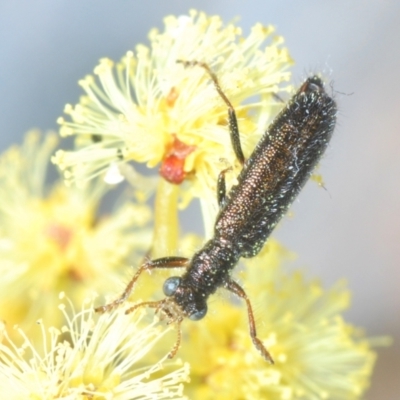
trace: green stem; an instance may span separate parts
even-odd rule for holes
[[[179,225],[178,216],[178,211],[177,207],[178,203],[179,186],[168,183],[166,180],[161,178],[157,186],[154,216],[154,230],[152,246],[152,252],[151,256],[153,259],[177,254],[178,246]]]

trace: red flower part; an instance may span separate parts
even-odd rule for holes
[[[163,160],[159,171],[161,176],[169,182],[174,184],[178,184],[182,183],[186,176],[186,172],[184,170],[184,165],[186,157],[195,150],[196,146],[188,145],[181,141],[177,138],[176,134],[173,134],[173,142],[169,145],[165,156]]]

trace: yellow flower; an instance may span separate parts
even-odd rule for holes
[[[131,161],[144,163],[150,168],[160,165],[156,196],[151,258],[185,253],[185,242],[178,242],[177,204],[184,206],[194,197],[200,198],[207,235],[212,230],[217,210],[216,181],[221,170],[232,167],[233,172],[227,174],[228,185],[232,185],[241,167],[235,157],[228,128],[227,107],[206,70],[195,63],[206,63],[218,78],[220,86],[236,110],[244,154],[247,159],[275,113],[274,95],[289,88],[279,86],[289,78],[287,69],[291,61],[280,37],[273,36],[273,28],[256,25],[247,37],[233,24],[223,25],[221,19],[192,11],[189,16],[165,18],[165,32],[151,31],[149,48],[141,45],[126,54],[118,64],[104,58],[91,75],[80,82],[86,94],[76,106],[66,105],[65,112],[68,117],[59,119],[61,136],[75,136],[75,151],[59,150],[52,159],[63,170],[67,183],[75,182],[83,184],[98,176],[117,181],[120,173],[137,187],[146,188],[146,180],[137,183],[136,172],[126,164]],[[269,365],[254,348],[248,330],[246,309],[228,301],[210,303],[210,311],[204,321],[184,324],[182,345],[178,352],[192,367],[191,383],[187,387],[187,394],[193,399],[356,399],[361,397],[368,385],[375,358],[371,345],[361,332],[344,321],[341,313],[349,306],[349,293],[341,283],[326,292],[318,282],[305,280],[301,272],[286,273],[280,265],[286,252],[271,240],[256,258],[244,262],[246,269],[240,273],[255,310],[259,337],[273,356],[276,365]],[[95,341],[107,343],[102,351],[111,347],[110,351],[77,369],[79,375],[69,379],[57,370],[57,384],[72,382],[80,390],[79,395],[94,398],[101,392],[116,394],[115,388],[121,381],[121,374],[116,376],[114,370],[120,371],[128,354],[111,345],[108,337]],[[33,224],[32,232],[42,232],[61,243],[61,253],[65,253],[64,240],[70,246],[69,232],[74,228],[66,223],[74,219],[70,216],[48,231],[47,225]],[[95,188],[86,185],[78,202],[65,202],[64,210],[74,210],[85,218],[84,197]],[[84,251],[79,251],[74,263],[69,262],[65,271],[78,270],[80,276],[90,265]],[[136,312],[132,318],[115,311],[108,316],[124,335],[128,329],[127,321],[140,317]],[[44,252],[35,259],[35,266],[57,265],[59,255],[50,257]],[[39,293],[51,274],[33,281],[32,287]],[[84,218],[79,217],[73,225],[89,230]],[[171,350],[171,341],[164,341],[160,346],[166,354]],[[146,352],[146,361],[158,356],[159,351]],[[68,352],[64,348],[56,350],[58,361]],[[138,320],[135,329],[151,329]],[[73,371],[83,355],[73,357]],[[28,269],[19,268],[20,276],[29,276]],[[116,280],[120,276],[112,267],[110,273]],[[144,237],[124,241],[135,246],[135,239],[144,241]],[[106,244],[98,242],[96,248],[104,251]],[[43,367],[40,375],[53,377]],[[147,293],[143,301],[150,301],[153,296]],[[84,259],[85,268],[75,268]],[[178,60],[194,62],[190,67]],[[34,253],[26,243],[24,250]],[[142,351],[143,343],[133,351]],[[53,219],[60,211],[50,213]],[[33,374],[35,383],[39,375]],[[34,247],[40,249],[41,241]],[[84,339],[85,344],[94,342]]]
[[[108,191],[106,183],[95,181],[83,188],[66,188],[62,182],[56,182],[52,187],[45,187],[46,170],[57,140],[55,134],[49,134],[41,142],[39,132],[30,132],[21,147],[12,147],[0,157],[0,270],[1,277],[0,284],[0,317],[10,327],[18,323],[29,333],[39,317],[57,327],[60,322],[52,309],[60,291],[65,291],[76,304],[81,302],[88,289],[102,292],[109,291],[112,286],[121,287],[122,277],[126,277],[129,263],[139,264],[144,253],[148,250],[151,239],[151,230],[147,226],[151,216],[148,206],[136,204],[125,204],[107,218],[97,216],[101,198]]]
[[[272,240],[256,258],[245,262],[247,268],[242,274],[245,289],[255,309],[258,334],[274,358],[275,365],[268,364],[254,348],[249,335],[246,309],[220,299],[212,302],[213,311],[200,323],[187,322],[184,326],[188,337],[177,354],[191,364],[191,383],[186,387],[190,399],[272,399],[298,399],[315,400],[323,399],[348,400],[361,398],[368,385],[375,359],[375,355],[368,341],[359,330],[346,323],[341,315],[349,304],[349,293],[341,282],[326,292],[318,282],[305,280],[300,272],[285,272],[280,265],[286,252]]]
[[[61,330],[53,327],[46,330],[42,322],[36,328],[43,339],[43,351],[38,350],[20,328],[19,332],[24,339],[24,345],[19,348],[9,338],[3,325],[1,332],[4,341],[0,346],[0,398],[5,399],[33,399],[48,400],[52,399],[91,400],[172,399],[183,399],[183,383],[188,381],[189,367],[178,360],[172,362],[166,360],[166,356],[160,357],[156,363],[152,364],[147,361],[148,355],[165,336],[169,329],[158,330],[155,322],[143,325],[143,313],[138,312],[125,316],[122,310],[98,316],[93,313],[93,299],[85,302],[81,311],[76,312],[70,302],[71,311],[67,311],[64,304],[60,306],[66,324]]]
[[[64,171],[67,182],[76,181],[83,182],[105,172],[110,166],[134,160],[154,167],[161,163],[161,175],[176,184],[186,179],[191,181],[181,193],[181,206],[185,205],[194,197],[201,197],[204,214],[211,215],[211,222],[216,211],[216,179],[220,171],[231,165],[236,170],[226,178],[232,182],[240,168],[234,154],[227,125],[228,119],[227,107],[218,94],[208,74],[202,67],[186,67],[176,60],[206,62],[217,75],[222,89],[236,109],[244,154],[249,156],[274,113],[276,105],[273,95],[290,87],[281,88],[279,84],[288,80],[290,75],[287,69],[291,63],[287,49],[282,46],[283,38],[273,35],[273,27],[254,26],[248,36],[242,36],[241,29],[232,24],[224,25],[219,17],[191,11],[189,16],[174,17],[170,16],[165,19],[165,30],[161,33],[153,29],[150,34],[150,47],[138,45],[135,52],[129,51],[118,64],[108,59],[102,59],[94,71],[95,76],[89,76],[79,82],[86,94],[76,106],[66,105],[65,112],[71,119],[59,118],[61,136],[75,135],[77,149],[73,151],[59,150],[53,159]]]

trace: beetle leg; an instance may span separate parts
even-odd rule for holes
[[[249,323],[250,335],[252,339],[254,345],[259,352],[260,352],[264,359],[272,364],[274,364],[273,358],[257,336],[256,331],[256,327],[253,313],[251,304],[249,299],[247,295],[241,286],[237,283],[229,278],[228,278],[224,285],[225,288],[246,301]]]
[[[173,257],[165,257],[153,260],[148,261],[142,264],[136,272],[135,274],[120,297],[114,301],[106,305],[95,308],[95,311],[98,312],[104,313],[104,312],[113,310],[128,299],[133,289],[136,282],[143,271],[147,270],[151,270],[157,268],[169,268],[186,267],[188,263],[189,259],[182,257]]]
[[[182,63],[185,67],[190,66],[197,66],[201,67],[206,70],[212,80],[217,91],[220,96],[228,108],[228,112],[229,130],[232,144],[235,154],[241,165],[244,165],[245,160],[242,149],[241,145],[240,138],[236,113],[233,106],[221,88],[216,74],[211,70],[207,63],[202,62],[194,60],[190,61],[181,60],[177,60],[178,63]]]

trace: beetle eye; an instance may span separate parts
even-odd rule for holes
[[[175,293],[181,282],[181,278],[179,277],[169,277],[164,283],[163,287],[163,291],[166,296],[171,296]]]
[[[207,312],[207,306],[205,305],[203,309],[196,311],[189,316],[189,319],[195,321],[202,319],[206,314]]]

